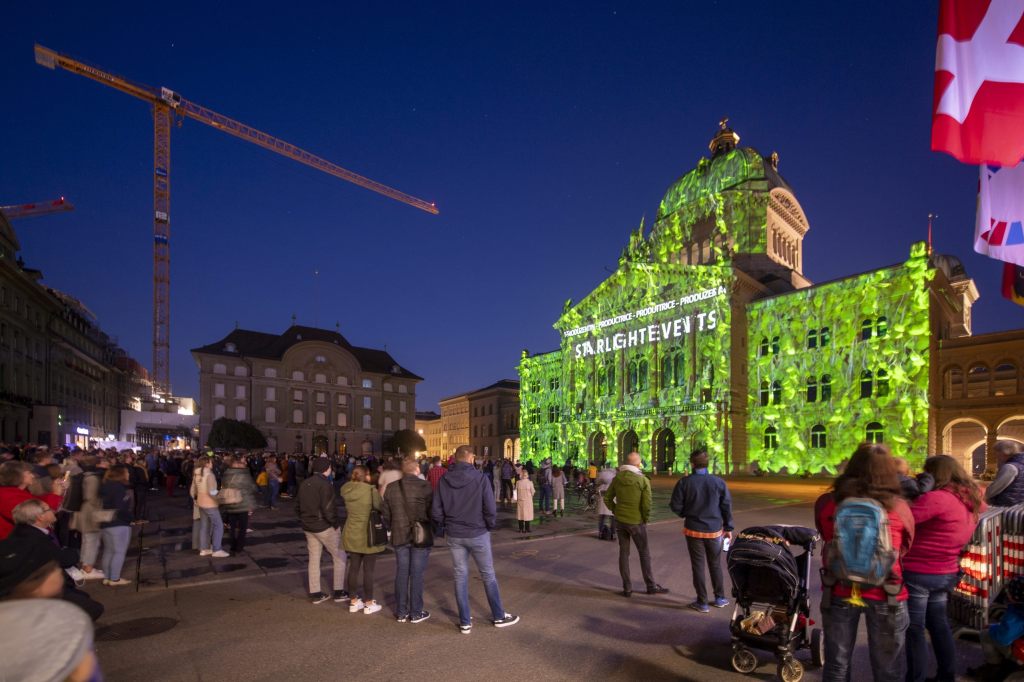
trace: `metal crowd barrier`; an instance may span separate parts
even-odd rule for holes
[[[951,618],[962,627],[974,630],[980,630],[988,626],[991,607],[1001,591],[1005,580],[1024,573],[1024,504],[1012,507],[992,508],[981,514],[976,529],[960,560],[962,576],[949,600],[949,613]]]

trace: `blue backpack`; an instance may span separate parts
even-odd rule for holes
[[[827,553],[827,567],[833,578],[865,586],[883,586],[891,576],[892,568],[898,558],[892,544],[887,511],[875,500],[868,498],[848,498],[837,506],[834,517],[835,531]]]

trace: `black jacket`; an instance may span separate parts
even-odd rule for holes
[[[338,528],[340,524],[335,503],[335,494],[333,486],[323,475],[318,474],[305,479],[299,487],[295,506],[295,510],[304,531],[315,533],[323,532],[329,528]]]
[[[430,483],[411,474],[405,474],[402,479],[388,485],[384,495],[381,510],[384,522],[391,530],[391,543],[394,547],[412,543],[411,528],[413,520],[430,524],[431,518],[431,508],[433,492]],[[412,515],[412,520],[407,513],[405,501],[407,502],[409,511]],[[402,493],[403,487],[406,500],[403,502]]]
[[[684,528],[700,532],[733,531],[730,493],[723,479],[707,474],[706,470],[700,470],[679,480],[674,489],[669,506],[673,512],[684,519]]]
[[[242,500],[236,504],[222,504],[219,509],[226,513],[246,513],[255,509],[258,490],[248,468],[240,467],[230,467],[224,471],[221,489],[233,488],[241,490]]]

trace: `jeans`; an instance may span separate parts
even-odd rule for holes
[[[87,566],[95,566],[99,551],[101,531],[83,531],[81,534],[82,540],[80,558],[82,565]]]
[[[551,511],[551,506],[552,488],[551,484],[542,484],[540,487],[540,494],[539,507],[541,511]]]
[[[833,596],[831,605],[822,611],[823,626],[825,638],[825,662],[822,678],[823,682],[848,682],[851,678],[851,662],[856,644],[858,626],[861,615],[865,616],[868,635],[868,651],[873,678],[877,682],[904,682],[906,674],[906,656],[903,648],[909,620],[907,602],[900,602],[892,608],[884,601],[867,600],[868,607],[852,606],[842,599]]]
[[[210,536],[212,530],[212,551],[221,551],[224,531],[223,521],[218,508],[207,508],[199,507],[200,515],[199,544],[201,550],[207,550],[211,549],[211,540]]]
[[[418,615],[423,611],[423,596],[424,574],[431,548],[427,547],[421,548],[414,547],[410,544],[394,546],[396,561],[395,590],[397,603],[396,616]]]
[[[115,526],[104,528],[100,531],[103,543],[103,553],[101,561],[101,567],[104,572],[106,579],[115,581],[119,579],[131,537],[131,526]]]
[[[280,481],[274,479],[270,479],[266,488],[266,496],[265,503],[267,507],[274,507],[277,499],[280,487]]]
[[[618,531],[619,553],[619,568],[624,591],[632,592],[632,583],[630,573],[630,542],[635,543],[639,555],[643,579],[648,590],[653,589],[656,585],[651,568],[651,563],[645,524],[625,524],[615,520],[615,526]]]
[[[244,551],[249,516],[248,512],[226,512],[224,515],[224,521],[226,522],[230,547],[232,553],[236,553]]]
[[[698,603],[708,604],[707,590],[704,578],[704,564],[706,563],[710,576],[715,598],[725,598],[721,563],[721,554],[723,538],[698,538],[686,536],[686,541],[691,563],[693,583]]]
[[[333,590],[338,591],[343,589],[343,580],[347,564],[347,560],[341,545],[341,530],[332,527],[317,533],[306,531],[307,549],[309,557],[308,572],[309,590],[310,594],[317,594],[321,592],[321,562],[322,550],[326,548],[331,557],[333,566],[332,583]]]
[[[347,559],[346,588],[353,600],[358,597],[367,602],[373,600],[374,568],[377,554],[363,554],[349,551]],[[362,592],[356,589],[360,571],[362,572]]]
[[[905,571],[903,578],[909,593],[908,607],[909,625],[906,635],[907,661],[907,682],[924,682],[929,661],[929,648],[925,633],[926,629],[931,641],[931,647],[934,651],[937,663],[936,679],[940,682],[953,682],[955,678],[955,645],[947,614],[947,596],[957,583],[957,574],[927,574]]]
[[[471,616],[469,598],[469,557],[472,556],[482,579],[493,621],[502,619],[505,614],[493,565],[490,534],[485,533],[479,536],[471,538],[457,538],[449,536],[447,540],[451,554],[453,565],[455,594],[458,607],[460,625],[471,625]]]

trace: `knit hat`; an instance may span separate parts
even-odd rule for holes
[[[56,546],[49,542],[35,542],[27,538],[9,537],[0,542],[0,598],[6,597],[21,583],[31,576],[36,571],[51,561],[59,563],[59,558]]]
[[[1024,602],[1024,576],[1017,576],[1005,583],[1005,589],[1009,597],[1015,602]]]
[[[0,632],[5,633],[0,640],[0,659],[3,663],[4,678],[21,682],[47,682],[66,679],[93,647],[93,625],[88,615],[80,608],[68,602],[55,599],[27,599],[0,602]]]
[[[313,460],[312,469],[314,474],[321,474],[327,471],[331,466],[330,460],[325,457],[319,457]]]

